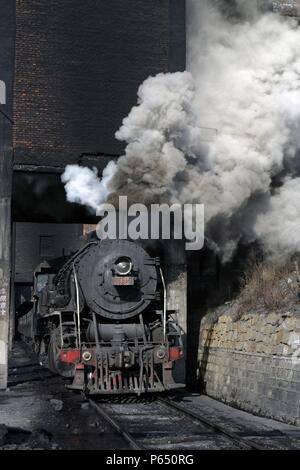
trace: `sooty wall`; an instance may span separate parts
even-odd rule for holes
[[[16,0],[16,53],[14,117],[16,123],[14,133],[15,163],[29,163],[41,158],[48,165],[61,158],[63,164],[74,157],[87,152],[102,152],[106,154],[119,154],[124,146],[114,139],[114,134],[136,100],[137,87],[147,76],[162,72],[185,69],[185,0],[84,0]]]

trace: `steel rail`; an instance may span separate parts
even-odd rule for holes
[[[97,403],[93,400],[89,398],[89,402],[94,409],[118,432],[131,446],[133,449],[138,450],[143,450],[143,446],[136,441],[131,435],[131,434],[126,431],[113,417],[112,415],[105,410]]]
[[[208,426],[217,432],[222,434],[229,438],[241,447],[247,450],[268,450],[268,448],[259,444],[253,442],[249,442],[246,438],[240,436],[234,432],[230,431],[223,426],[212,422],[208,419],[201,416],[197,413],[182,406],[170,399],[161,397],[157,397],[158,401],[194,419]]]

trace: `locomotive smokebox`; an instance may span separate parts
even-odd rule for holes
[[[93,312],[111,320],[124,320],[135,316],[146,308],[156,299],[157,279],[157,272],[156,259],[149,256],[141,246],[126,240],[104,240],[92,244],[89,249],[80,259],[77,269],[77,274],[86,303]]]

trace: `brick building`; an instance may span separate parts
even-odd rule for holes
[[[41,155],[43,163],[58,165],[57,157],[78,159],[81,154],[87,153],[120,154],[124,145],[114,139],[114,134],[135,102],[138,87],[145,78],[156,73],[185,68],[184,4],[183,0],[152,0],[145,2],[130,0],[123,2],[119,0],[88,0],[84,2],[77,0],[54,0],[50,2],[34,0],[16,0],[16,32],[15,93],[14,114],[16,122],[14,130],[14,142],[16,163],[29,163],[35,154]]]
[[[60,250],[68,247],[68,240],[74,244],[76,238],[82,231],[82,224],[94,222],[84,208],[66,202],[60,176],[67,163],[79,163],[96,167],[101,171],[111,158],[117,158],[123,150],[123,145],[114,138],[115,132],[136,101],[137,89],[141,82],[151,74],[185,69],[185,0],[148,0],[144,2],[137,0],[88,0],[84,2],[77,0],[1,0],[0,31],[1,46],[0,51],[0,80],[5,80],[7,87],[7,105],[0,108],[5,114],[0,117],[6,130],[5,141],[1,141],[0,156],[0,251],[0,291],[3,307],[0,319],[0,388],[6,388],[7,351],[9,314],[14,311],[14,294],[9,298],[10,288],[15,285],[10,273],[15,271],[18,290],[29,286],[29,271],[42,256],[41,247],[49,247],[56,236],[55,247]],[[16,267],[11,262],[12,258],[17,259]]]

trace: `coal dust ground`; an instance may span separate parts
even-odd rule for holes
[[[9,390],[0,394],[0,449],[68,449],[72,450],[79,449],[95,449],[128,449],[128,444],[112,430],[108,424],[89,407],[81,395],[70,391],[65,388],[65,382],[59,377],[53,375],[46,369],[40,367],[23,347],[22,343],[15,343],[10,359],[9,368]]]
[[[9,372],[9,390],[0,393],[0,449],[17,450],[37,449],[68,450],[118,450],[129,449],[129,445],[104,420],[88,403],[82,395],[66,389],[66,382],[59,377],[53,375],[46,369],[42,368],[21,342],[16,342],[10,357]],[[186,393],[177,397],[172,397],[186,407],[198,412],[205,418],[226,427],[230,430],[270,448],[277,449],[300,449],[300,428],[263,418],[256,417],[248,413],[234,409],[205,396]],[[123,403],[124,413],[129,409]],[[151,406],[148,402],[147,407]]]

